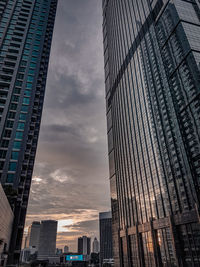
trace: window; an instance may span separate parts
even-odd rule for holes
[[[13,148],[16,149],[20,149],[21,145],[21,141],[14,141]]]
[[[24,95],[28,97],[32,96],[31,95],[31,91],[27,90],[25,90]]]
[[[3,158],[3,160],[6,156],[7,151],[5,150],[0,150],[0,158]]]
[[[28,112],[28,108],[29,106],[22,105],[21,111],[26,112]]]
[[[30,99],[26,97],[23,99],[23,104],[29,104],[30,103]]]
[[[7,170],[12,171],[16,171],[16,169],[17,163],[15,162],[10,162],[9,165],[9,169]]]
[[[13,127],[14,121],[8,120],[7,119],[6,126],[6,127],[11,128]]]
[[[13,151],[12,150],[11,159],[16,160],[18,160],[19,152],[15,151]]]
[[[7,177],[7,183],[12,183],[14,180],[14,174],[8,174]]]
[[[23,136],[23,132],[21,132],[17,131],[16,134],[15,138],[18,139],[22,140]]]
[[[10,109],[12,110],[16,110],[17,108],[17,104],[11,104]]]
[[[27,89],[32,89],[32,84],[31,83],[27,83],[26,86]]]
[[[25,123],[20,123],[22,122],[18,123],[18,125],[17,129],[19,129],[24,130],[25,126]]]
[[[23,60],[21,62],[21,66],[26,66],[27,64],[27,62]]]
[[[26,118],[26,114],[22,113],[21,113],[19,118],[20,120],[24,120],[25,122]]]
[[[31,62],[30,65],[31,68],[36,68],[36,64]]]
[[[29,82],[33,82],[34,78],[33,76],[28,76],[27,81]]]

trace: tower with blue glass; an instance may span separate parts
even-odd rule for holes
[[[115,267],[121,266],[148,267],[161,266],[178,267],[200,266],[200,4],[199,0],[103,0],[103,24],[106,96],[109,158],[112,211],[112,230]]]
[[[0,180],[14,212],[14,219],[13,230],[9,252],[9,263],[17,263],[19,259],[24,226],[29,194],[38,139],[44,98],[50,51],[54,24],[57,5],[57,0],[4,0],[0,2]]]

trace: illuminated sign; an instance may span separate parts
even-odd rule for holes
[[[66,255],[66,261],[83,261],[83,255]]]

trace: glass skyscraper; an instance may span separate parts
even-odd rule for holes
[[[40,125],[45,89],[50,50],[55,17],[57,4],[57,0],[1,0],[0,3],[0,180],[14,212],[14,222],[9,255],[9,263],[17,263],[19,258],[29,194]]]
[[[122,266],[146,267],[163,266],[200,266],[200,116],[200,1],[194,0],[103,0],[103,23],[106,99],[111,193],[112,211],[113,250],[115,261],[115,267]]]

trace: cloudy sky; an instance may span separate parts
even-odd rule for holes
[[[101,0],[59,0],[53,39],[43,115],[42,123],[29,204],[26,226],[34,220],[55,219],[59,221],[57,247],[61,248],[65,245],[69,245],[72,251],[77,251],[77,237],[86,234],[92,237],[98,236],[98,212],[110,210],[108,175],[107,145],[106,136],[105,105],[102,36],[102,21]]]

